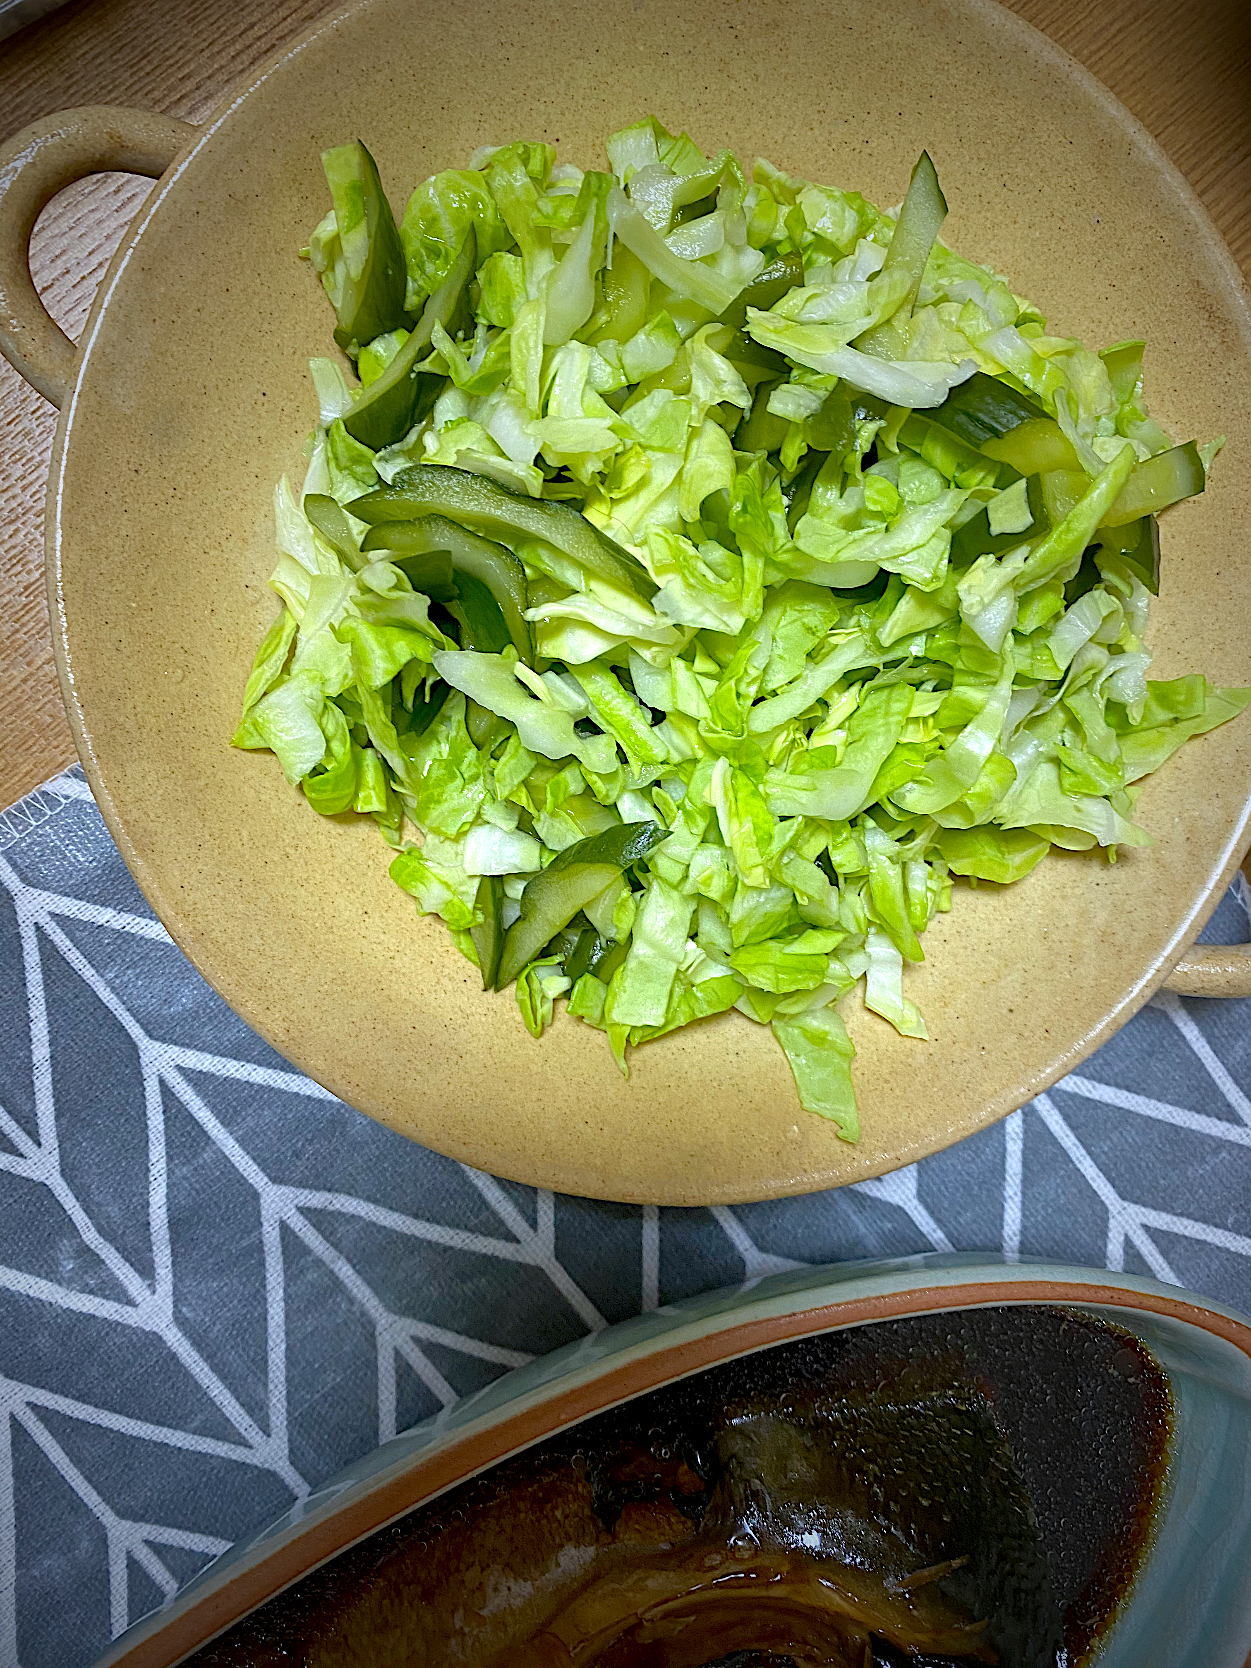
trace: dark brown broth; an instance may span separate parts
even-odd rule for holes
[[[738,1547],[731,1557],[764,1559],[794,1575],[840,1568],[897,1583],[952,1559],[960,1566],[926,1584],[925,1603],[987,1624],[970,1642],[1008,1668],[1061,1668],[1079,1661],[1114,1619],[1147,1544],[1165,1467],[1171,1405],[1165,1376],[1138,1339],[1093,1317],[1049,1307],[1016,1307],[907,1318],[777,1346],[636,1399],[539,1445],[413,1512],[298,1583],[192,1659],[198,1668],[357,1668],[494,1667],[501,1654],[529,1663],[521,1644],[605,1573],[674,1567],[706,1548]],[[975,1657],[906,1651],[874,1633],[871,1643],[843,1654],[789,1656],[769,1633],[769,1650],[710,1651],[698,1660],[738,1668],[867,1660],[879,1668],[943,1668]],[[671,1660],[644,1629],[595,1659],[606,1668],[646,1668]],[[515,1573],[511,1599],[500,1570]]]

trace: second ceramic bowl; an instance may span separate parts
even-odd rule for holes
[[[511,1454],[639,1394],[715,1365],[780,1343],[889,1319],[985,1306],[1039,1304],[1075,1307],[1123,1327],[1143,1342],[1167,1374],[1175,1410],[1168,1471],[1152,1544],[1128,1600],[1097,1655],[1099,1668],[1243,1668],[1251,1651],[1251,1320],[1201,1297],[1145,1278],[1045,1264],[1007,1264],[985,1255],[933,1255],[811,1269],[704,1296],[620,1324],[512,1373],[366,1457],[250,1542],[236,1547],[205,1572],[170,1609],[132,1627],[98,1668],[168,1668],[271,1596],[366,1535]]]

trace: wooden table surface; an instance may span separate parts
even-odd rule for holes
[[[1193,185],[1247,275],[1251,272],[1251,8],[1247,0],[1010,0],[1011,7],[1090,68],[1152,132]],[[246,71],[329,9],[328,0],[78,0],[0,44],[0,143],[28,122],[63,107],[112,102],[150,107],[198,122]],[[0,807],[6,806],[73,760],[74,752],[57,688],[43,580],[42,529],[43,502],[56,413],[0,359],[0,725]],[[78,334],[107,261],[150,184],[123,175],[102,175],[63,192],[42,214],[32,245],[32,270],[53,314],[72,337]]]

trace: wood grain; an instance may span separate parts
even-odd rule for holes
[[[1245,273],[1251,272],[1251,9],[1244,0],[1011,0],[1012,7],[1097,75],[1156,137],[1196,190]],[[71,105],[115,102],[154,108],[195,122],[248,70],[331,8],[322,0],[79,0],[6,41],[0,60],[0,142],[39,116]],[[0,360],[0,715],[0,805],[4,807],[72,761],[74,754],[57,687],[43,582],[42,511],[56,413]],[[149,185],[122,175],[102,175],[69,189],[45,209],[32,242],[31,268],[53,314],[72,337],[80,330],[106,264]]]

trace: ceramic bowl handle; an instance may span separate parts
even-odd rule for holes
[[[1195,944],[1185,953],[1165,982],[1164,988],[1177,994],[1199,997],[1251,997],[1251,945],[1217,946]]]
[[[106,171],[120,171],[158,179],[187,147],[199,130],[170,116],[123,107],[87,106],[60,112],[25,127],[0,150],[0,352],[28,382],[56,407],[62,404],[73,382],[76,347],[46,311],[33,283],[29,263],[29,241],[39,213],[53,196],[82,177]]]

